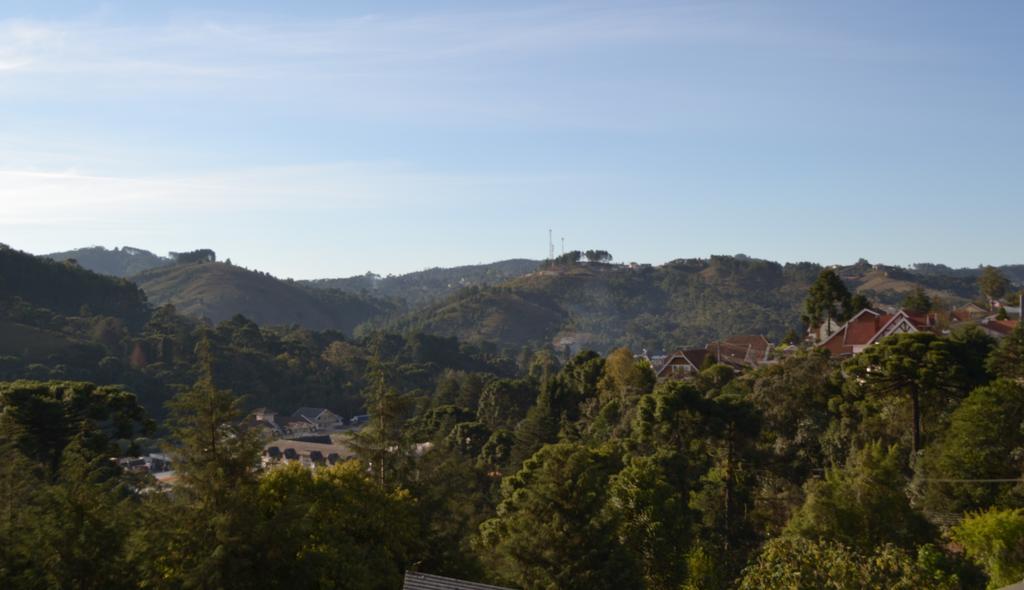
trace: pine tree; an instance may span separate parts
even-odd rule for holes
[[[213,358],[208,336],[204,335],[196,349],[202,375],[193,387],[169,402],[172,445],[167,449],[179,480],[169,501],[159,498],[152,502],[152,518],[137,548],[138,557],[149,576],[191,588],[210,589],[252,587],[258,577],[256,525],[249,511],[256,495],[258,459],[261,447],[255,433],[238,427],[241,416],[240,400],[229,391],[218,388],[214,383]]]

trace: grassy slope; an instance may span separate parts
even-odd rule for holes
[[[387,313],[388,307],[380,302],[334,291],[314,293],[292,282],[279,280],[267,274],[221,263],[204,263],[168,266],[147,271],[133,277],[154,305],[173,304],[181,313],[218,322],[241,314],[261,325],[287,325],[296,324],[312,329],[336,329],[351,333],[355,326],[375,316]]]

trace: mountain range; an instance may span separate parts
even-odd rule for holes
[[[684,346],[697,346],[732,334],[757,333],[778,341],[789,329],[799,330],[801,306],[807,289],[824,267],[814,263],[779,263],[738,255],[674,260],[663,265],[586,263],[548,264],[523,258],[454,268],[435,268],[403,275],[382,277],[371,273],[354,277],[300,281],[278,279],[266,273],[219,262],[180,263],[137,248],[106,249],[93,247],[46,256],[57,259],[74,259],[81,268],[120,277],[133,270],[128,279],[142,289],[151,305],[173,304],[181,313],[218,322],[240,314],[262,325],[297,325],[315,330],[334,329],[349,333],[382,329],[430,333],[471,342],[487,342],[509,350],[523,347],[592,348],[603,352],[618,346],[664,350]],[[876,303],[895,305],[918,286],[942,304],[955,305],[976,298],[978,269],[954,269],[938,264],[919,264],[908,268],[875,264],[862,260],[837,270],[852,291],[863,293]],[[1024,264],[1000,268],[1015,283],[1024,283]]]

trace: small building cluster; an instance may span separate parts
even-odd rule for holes
[[[241,426],[261,430],[267,439],[300,436],[317,433],[339,431],[350,425],[357,425],[365,421],[359,416],[354,417],[347,424],[345,419],[325,408],[301,407],[290,415],[281,414],[273,410],[265,408],[258,408],[249,413],[243,421]]]
[[[917,314],[901,309],[892,312],[864,309],[844,324],[836,324],[811,331],[812,342],[818,347],[828,350],[836,357],[847,357],[855,355],[890,335],[904,333],[929,332],[941,334],[959,326],[974,324],[993,338],[1000,339],[1011,333],[1019,323],[1020,308],[1006,308],[1011,313],[1016,313],[1018,319],[998,319],[995,314],[973,303],[951,310],[946,320],[935,313]]]
[[[672,379],[680,379],[695,375],[709,364],[724,364],[738,371],[757,367],[770,362],[773,345],[762,335],[740,335],[709,343],[705,348],[683,349],[664,356],[641,355],[650,362],[659,380]]]
[[[325,467],[355,458],[355,452],[346,445],[333,443],[328,435],[298,439],[280,439],[271,441],[265,445],[262,453],[261,462],[263,468],[270,468],[291,462],[295,462],[309,468]]]

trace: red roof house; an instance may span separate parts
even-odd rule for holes
[[[869,346],[890,335],[900,333],[911,333],[930,330],[935,326],[935,316],[916,314],[901,310],[894,314],[888,314],[866,309],[857,314],[838,330],[824,340],[819,346],[828,350],[835,356],[851,356],[859,353]]]

